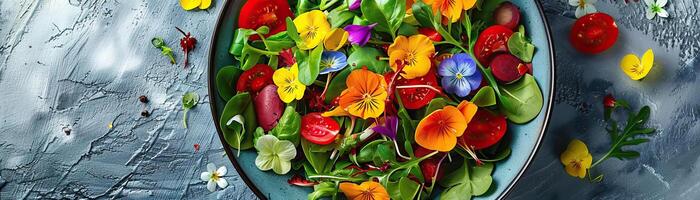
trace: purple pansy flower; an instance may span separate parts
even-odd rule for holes
[[[349,33],[348,41],[352,44],[355,45],[364,46],[369,40],[371,36],[371,31],[373,27],[377,25],[377,23],[374,23],[367,26],[357,25],[348,25],[343,29]]]
[[[466,97],[472,90],[476,90],[480,86],[482,79],[482,74],[477,70],[475,61],[468,55],[464,53],[460,53],[454,55],[451,57],[442,61],[438,68],[438,74],[442,77],[441,81],[443,89],[460,97]]]
[[[373,131],[394,139],[396,139],[396,136],[398,128],[398,118],[395,116],[388,116],[386,117],[385,118],[385,124],[380,126],[381,125],[377,125],[373,127],[372,128]]]
[[[353,11],[359,9],[361,4],[361,0],[354,0],[349,6],[349,10]]]

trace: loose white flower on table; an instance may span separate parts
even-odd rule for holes
[[[217,184],[222,189],[227,187],[228,185],[227,181],[222,177],[225,176],[227,172],[227,168],[225,166],[221,166],[217,170],[215,165],[211,163],[210,162],[207,166],[207,171],[201,173],[200,178],[203,181],[207,181],[207,189],[213,193],[216,189]]]
[[[669,14],[663,7],[667,4],[668,0],[655,0],[657,1],[651,0],[644,0],[645,4],[649,7],[648,8],[646,12],[646,18],[650,20],[654,18],[657,14],[660,18],[661,17],[665,18],[669,16]]]
[[[285,174],[290,171],[291,167],[291,160],[296,157],[296,150],[294,145],[292,142],[285,140],[280,140],[274,136],[270,135],[265,135],[260,137],[257,141],[255,145],[256,150],[258,151],[258,155],[255,161],[256,166],[262,171],[266,171],[272,169],[275,173],[280,174]]]
[[[598,11],[597,10],[593,4],[597,2],[597,0],[569,0],[569,4],[572,6],[576,6],[577,8],[575,12],[575,17],[579,18],[587,14],[595,13]]]

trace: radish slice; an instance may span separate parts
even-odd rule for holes
[[[494,77],[501,82],[507,84],[514,82],[520,79],[523,75],[529,71],[527,65],[522,63],[522,61],[516,57],[510,54],[499,54],[493,58],[490,64]]]
[[[520,20],[520,13],[519,8],[515,5],[509,2],[504,2],[498,7],[494,13],[495,24],[502,25],[507,27],[512,30],[516,30]]]

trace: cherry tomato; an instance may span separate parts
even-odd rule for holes
[[[444,176],[445,170],[438,170],[438,166],[440,163],[440,157],[444,154],[440,153],[437,155],[427,159],[420,162],[420,166],[422,174],[424,179],[427,183],[431,183],[433,181],[433,177],[437,172],[436,180],[440,180]],[[419,146],[414,146],[414,155],[419,158],[427,155],[433,152],[432,150],[429,150]]]
[[[614,45],[619,35],[619,30],[614,20],[610,15],[603,13],[591,13],[583,16],[576,21],[571,30],[569,38],[574,48],[581,52],[591,54],[596,54],[605,51]]]
[[[442,36],[434,29],[433,28],[421,27],[423,28],[419,28],[418,31],[419,33],[426,36],[431,40],[435,42],[438,42],[443,40]]]
[[[401,89],[397,88],[396,91],[398,91],[399,95],[403,104],[406,109],[420,109],[426,105],[436,96],[436,92],[430,89],[426,88],[407,88]],[[439,89],[437,80],[434,69],[431,69],[429,73],[423,77],[411,79],[404,79],[399,77],[396,81],[395,85],[398,87],[401,86],[429,85],[437,89]],[[395,72],[390,72],[384,75],[388,83]]]
[[[504,53],[508,52],[507,42],[513,33],[509,28],[501,25],[493,25],[482,32],[479,36],[477,40],[474,48],[474,52],[477,59],[481,64],[485,65],[489,64],[493,56],[498,53]]]
[[[340,130],[339,124],[333,119],[329,117],[324,117],[319,113],[310,113],[301,118],[301,134],[303,138],[315,144],[324,145],[330,144],[334,141]]]
[[[240,28],[252,29],[254,30],[262,26],[267,26],[270,28],[270,32],[264,36],[266,37],[286,30],[286,17],[294,17],[287,1],[285,0],[248,0],[242,7],[239,15],[238,26]],[[256,35],[252,35],[249,40],[256,40],[261,39]]]
[[[269,66],[265,64],[257,64],[250,69],[243,72],[239,78],[236,86],[236,90],[240,92],[252,92],[254,93],[259,91],[267,85],[272,83],[272,77],[274,70]]]
[[[460,145],[469,147],[475,150],[483,149],[492,146],[502,139],[507,129],[507,125],[505,116],[492,113],[489,111],[483,109],[479,109],[470,123],[469,123],[465,132],[458,140]]]

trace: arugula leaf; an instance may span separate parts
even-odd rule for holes
[[[361,5],[361,10],[365,18],[370,22],[377,23],[376,30],[388,33],[394,38],[396,37],[396,32],[400,26],[405,14],[406,8],[406,1],[402,0],[362,0]]]
[[[639,138],[638,136],[654,133],[656,129],[650,128],[643,128],[644,124],[648,121],[650,114],[650,108],[646,105],[636,114],[632,113],[629,115],[627,123],[623,130],[619,130],[616,122],[611,122],[611,128],[607,130],[610,132],[612,147],[604,157],[614,157],[621,160],[635,158],[639,156],[639,152],[628,150],[622,150],[623,147],[635,145],[647,142],[650,140],[646,138]]]
[[[301,119],[301,115],[296,112],[295,108],[291,106],[287,106],[284,112],[276,126],[270,131],[270,134],[275,136],[281,140],[287,140],[291,142],[296,146],[299,146],[300,135]]]

